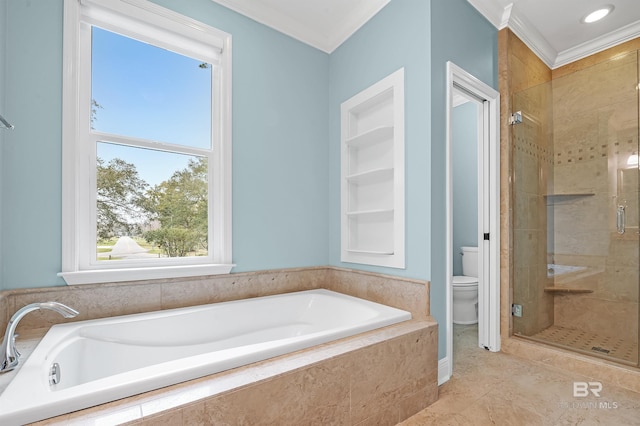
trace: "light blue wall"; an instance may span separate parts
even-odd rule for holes
[[[233,36],[233,240],[234,272],[281,268],[324,265],[328,264],[328,175],[327,127],[328,113],[329,55],[218,5],[210,0],[154,0],[154,2],[227,32]]]
[[[16,129],[5,133],[2,152],[2,281],[5,289],[62,284],[55,274],[60,271],[61,205],[61,142],[62,42],[62,0],[37,1],[8,0],[6,15],[5,89],[4,110]]]
[[[445,248],[446,240],[445,182],[446,146],[446,62],[451,61],[490,86],[497,88],[498,69],[497,64],[497,30],[465,0],[432,0],[431,29],[431,107],[432,114],[431,143],[431,202],[434,207],[432,211],[431,222],[431,313],[439,321],[439,359],[446,355],[445,335],[446,331],[446,252]]]
[[[7,0],[0,0],[0,114],[5,114],[5,61],[6,53],[7,25],[6,16]],[[2,244],[3,239],[2,236],[2,184],[3,180],[2,177],[4,168],[2,166],[3,151],[5,146],[4,137],[6,131],[0,130],[0,291],[4,290],[4,284],[2,271],[3,267]]]
[[[428,279],[430,272],[430,218],[432,207],[430,193],[430,154],[429,133],[431,116],[430,95],[430,10],[428,0],[396,0],[391,2],[350,38],[330,55],[330,191],[330,260],[333,265],[422,279]],[[406,190],[405,194],[406,222],[406,269],[396,269],[340,262],[340,104],[401,67],[405,67],[405,172]]]
[[[493,87],[497,87],[497,30],[465,0],[394,0],[331,55],[330,62],[330,207],[330,264],[427,280],[431,281],[431,313],[439,321],[439,359],[446,355],[446,318],[445,187],[446,61],[451,60]],[[402,66],[405,67],[406,242],[406,269],[382,268],[340,262],[340,199],[339,104]]]
[[[233,235],[235,271],[242,271],[331,264],[427,280],[431,281],[431,312],[440,323],[439,358],[444,357],[446,328],[445,319],[445,218],[444,197],[446,60],[451,60],[495,88],[497,84],[497,30],[464,0],[393,0],[330,56],[303,44],[207,0],[153,0],[157,3],[233,34]],[[4,140],[2,155],[2,280],[5,289],[62,285],[56,274],[60,270],[61,156],[62,0],[33,1],[7,0],[6,113],[14,119],[17,130]],[[380,268],[340,263],[340,153],[339,104],[402,66],[405,70],[406,240],[406,269]]]
[[[460,253],[462,246],[478,246],[478,176],[477,122],[478,114],[478,105],[472,102],[468,102],[454,108],[452,116],[452,159],[453,201],[453,275],[462,275],[462,257]]]
[[[231,33],[233,37],[233,235],[235,271],[328,265],[328,153],[327,146],[329,55],[315,49],[207,0],[158,0],[157,3]],[[56,276],[61,266],[61,184],[62,0],[31,1],[8,0],[6,114],[13,119],[16,129],[4,140],[2,166],[2,281],[6,289],[61,285],[65,283]]]

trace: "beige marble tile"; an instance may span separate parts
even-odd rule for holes
[[[624,339],[633,342],[638,342],[638,303],[621,301],[612,301],[592,297],[588,294],[573,294],[569,295],[555,296],[555,325],[563,327],[578,329],[590,332],[609,335]]]
[[[0,324],[2,327],[2,332],[4,335],[4,330],[9,320],[11,315],[13,314],[12,310],[12,306],[10,306],[9,299],[6,294],[0,293]]]
[[[359,354],[352,356],[350,372],[351,378],[351,421],[356,425],[368,419],[386,418],[391,408],[395,413],[395,423],[399,421],[400,415],[399,409],[403,401],[413,397],[417,390],[429,395],[435,396],[433,388],[437,382],[437,333],[434,328],[411,336],[406,336],[371,347]],[[434,401],[422,401],[428,404]]]
[[[108,285],[97,285],[74,287],[61,287],[45,288],[34,291],[11,291],[10,297],[16,310],[27,304],[46,301],[57,301],[73,308],[81,313],[73,320],[65,320],[59,314],[49,311],[36,311],[24,317],[18,327],[18,331],[44,327],[48,328],[54,324],[66,322],[107,317],[158,310],[160,309],[160,286],[147,284],[114,286]]]
[[[558,369],[569,374],[579,375],[608,383],[614,386],[640,393],[640,371],[623,367],[603,360],[548,346],[516,338],[509,338],[502,342],[502,350],[507,354],[511,354],[528,361],[538,363],[547,368]]]
[[[325,268],[311,268],[307,269],[298,269],[254,272],[205,277],[162,284],[162,303],[163,309],[189,306],[256,297],[289,292],[307,290],[322,287],[326,273]]]
[[[429,287],[429,281],[417,280],[373,273],[362,271],[332,267],[328,269],[328,273],[324,287],[325,288],[380,303],[406,310],[412,313],[413,317],[419,319],[428,317],[431,313],[428,301]]]
[[[256,384],[235,392],[205,401],[205,409],[208,423],[217,425],[300,424],[346,424],[349,420],[349,387],[348,372],[344,363],[339,359],[326,362],[322,365],[311,367]]]
[[[575,73],[568,74],[560,78],[553,78],[553,85],[554,107],[558,107],[554,114],[558,116],[569,115],[573,113],[578,115],[583,111],[589,111],[624,101],[626,97],[633,97],[635,94],[629,90],[629,82],[633,86],[637,79],[637,54],[635,52],[620,56],[616,59],[603,62]]]
[[[528,345],[521,348],[523,354],[535,354],[533,358],[526,359],[503,353],[492,353],[477,347],[477,326],[456,326],[454,328],[454,373],[452,379],[439,387],[439,401],[399,424],[406,426],[434,424],[441,425],[513,425],[602,424],[628,425],[636,424],[640,407],[640,394],[619,387],[607,376],[596,379],[591,376],[572,371],[560,362],[555,366],[544,365],[545,355],[534,346]],[[578,381],[588,381],[601,380],[604,387],[600,398],[577,398],[573,396],[573,382]],[[599,403],[596,408],[573,408],[581,404],[595,400]],[[611,405],[616,402],[617,409],[600,407],[601,402]]]
[[[381,408],[376,411],[376,413],[364,420],[354,425],[358,426],[395,426],[398,422],[398,414],[396,408]]]
[[[638,303],[638,299],[639,287],[638,283],[639,267],[617,266],[615,267],[608,267],[603,275],[603,279],[598,281],[594,296],[605,300],[634,303]]]
[[[620,266],[638,269],[640,266],[640,259],[639,250],[640,248],[637,237],[627,239],[617,235],[612,235],[610,246],[611,247],[610,254],[606,259],[607,265],[618,267]]]
[[[593,332],[588,332],[584,330],[567,328],[554,325],[530,337],[536,341],[547,344],[569,349],[605,359],[627,363],[636,364],[638,360],[638,350],[637,341],[628,339],[620,338],[623,336],[607,335],[606,329],[599,333]]]
[[[0,327],[4,328],[11,314],[21,307],[30,303],[52,300],[66,304],[81,312],[74,320],[65,320],[56,313],[45,311],[32,313],[21,320],[19,332],[34,329],[47,329],[57,323],[98,318],[189,306],[319,288],[325,288],[408,310],[417,318],[425,318],[429,316],[428,282],[339,268],[316,267],[241,273],[237,274],[180,279],[155,280],[140,282],[42,288],[0,292]]]
[[[438,395],[437,376],[436,381],[415,393],[409,396],[400,402],[397,408],[399,412],[399,419],[407,419],[424,409],[424,407],[430,405],[438,400]]]
[[[205,402],[200,402],[195,404],[191,404],[181,409],[183,418],[184,425],[195,426],[204,426],[208,424],[208,417],[206,414],[206,406]]]
[[[634,52],[640,49],[640,37],[634,39],[618,45],[609,49],[597,53],[553,70],[553,78],[556,79],[568,74],[588,68],[600,63],[608,61],[613,58],[628,54],[630,52]]]
[[[508,46],[508,77],[510,81],[509,94],[515,93],[551,80],[551,70],[514,34],[509,29]]]

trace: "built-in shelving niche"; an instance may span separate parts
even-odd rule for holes
[[[341,261],[400,268],[405,268],[404,157],[404,68],[394,73],[342,103],[341,110]]]

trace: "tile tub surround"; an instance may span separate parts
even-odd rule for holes
[[[200,414],[202,407],[228,403],[245,388],[263,395],[276,392],[269,389],[270,384],[286,383],[283,388],[310,389],[304,401],[293,404],[309,410],[333,392],[334,386],[316,388],[307,383],[322,383],[315,375],[333,371],[326,379],[335,381],[337,377],[348,377],[350,400],[340,402],[351,408],[348,418],[366,420],[372,416],[374,424],[394,424],[437,399],[437,324],[429,315],[428,282],[333,267],[316,267],[204,277],[188,280],[166,280],[8,291],[0,293],[0,319],[5,327],[11,313],[26,304],[44,300],[55,300],[80,310],[80,320],[202,304],[317,288],[325,288],[411,311],[414,319],[401,325],[366,333],[353,341],[346,339],[311,349],[136,396],[74,413],[73,418],[82,423],[99,416],[106,416],[111,424],[135,420],[153,414],[154,419],[162,415],[162,422],[189,415],[193,406]],[[19,331],[30,340],[18,343],[32,348],[51,325],[65,321],[59,316],[45,312],[32,312],[21,321]],[[350,374],[370,351],[376,353],[374,365],[370,365],[359,374]],[[369,417],[358,413],[355,398],[376,398],[374,402],[365,406]],[[341,369],[344,362],[354,363],[347,376],[329,377]],[[379,383],[360,385],[355,379],[365,377]],[[58,420],[68,425],[69,416],[59,416]],[[371,389],[377,389],[385,395],[379,399]],[[390,347],[379,353],[373,347]],[[12,373],[8,373],[2,378],[6,383]],[[229,415],[239,414],[236,409],[230,409]],[[205,381],[206,387],[192,388]],[[377,372],[375,365],[386,365]],[[339,357],[338,366],[331,364]],[[184,424],[193,423],[185,417]],[[339,412],[328,409],[335,416]],[[407,380],[397,381],[396,376]]]
[[[354,425],[394,425],[425,408],[437,399],[437,324],[432,320],[412,320],[378,330],[224,372],[35,423],[41,425],[131,424],[140,425],[165,423],[175,425],[233,425],[240,424],[261,425],[337,424]]]
[[[174,279],[41,288],[35,289],[11,290],[0,292],[0,326],[3,331],[11,315],[26,304],[51,300],[65,304],[81,312],[75,319],[65,320],[56,313],[47,311],[36,311],[24,317],[18,327],[18,333],[48,328],[58,323],[108,317],[257,297],[289,292],[324,288],[391,306],[411,312],[414,319],[425,318],[430,315],[428,294],[429,282],[341,268],[327,267],[285,269],[199,277],[187,279]]]

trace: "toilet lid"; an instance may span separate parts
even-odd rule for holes
[[[478,278],[476,277],[462,276],[454,276],[453,279],[453,284],[456,286],[473,286],[478,284]]]

